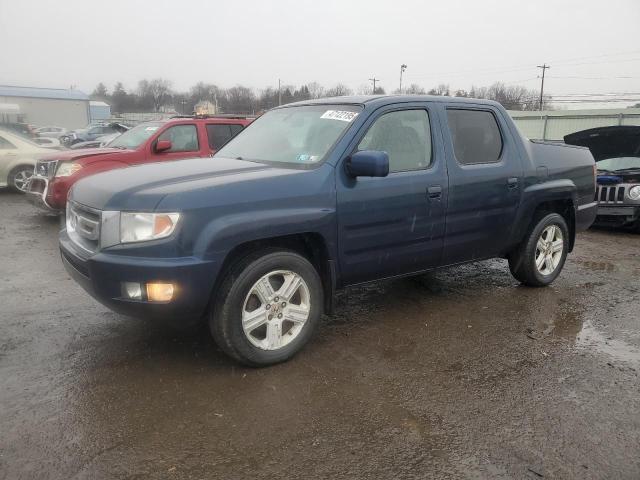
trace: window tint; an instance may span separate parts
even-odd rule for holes
[[[172,148],[166,151],[169,152],[175,152],[198,151],[199,147],[197,133],[195,125],[176,125],[168,129],[159,136],[157,140],[168,140],[172,142]]]
[[[487,111],[452,109],[447,110],[448,121],[453,143],[456,158],[461,165],[491,163],[499,162],[503,144],[499,128],[493,114]]]
[[[229,140],[242,130],[243,126],[239,125],[217,124],[208,124],[206,125],[209,147],[213,150],[218,150]]]
[[[5,137],[0,136],[0,149],[15,149],[16,147],[10,142],[4,138]]]
[[[374,122],[358,145],[358,150],[374,150],[387,152],[389,156],[389,171],[394,172],[415,170],[427,168],[431,162],[431,139],[429,118],[426,110],[407,110],[387,113],[383,115]]]

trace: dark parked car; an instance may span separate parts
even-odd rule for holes
[[[507,258],[514,277],[527,286],[547,286],[559,275],[568,253],[572,251],[576,232],[588,228],[596,215],[594,160],[587,148],[531,142],[521,137],[505,109],[493,101],[421,96],[390,96],[386,97],[342,97],[289,105],[269,111],[219,150],[211,161],[189,160],[135,167],[91,176],[73,185],[67,205],[66,226],[60,233],[61,256],[68,271],[90,294],[114,310],[125,314],[183,322],[207,317],[215,341],[231,356],[247,365],[268,365],[288,359],[308,341],[324,312],[330,311],[335,289],[380,279],[419,274],[430,269],[496,257]]]
[[[106,124],[91,125],[86,128],[71,131],[64,134],[59,137],[60,140],[63,145],[69,147],[77,143],[96,140],[98,138],[107,135],[111,135],[117,133],[123,133],[129,129],[129,127],[118,123],[108,123]]]
[[[618,226],[633,227],[640,232],[640,126],[612,126],[591,129],[578,132],[565,136],[565,143],[589,147],[595,159],[598,171],[598,186],[595,198],[598,202],[598,209],[595,224],[603,226]]]

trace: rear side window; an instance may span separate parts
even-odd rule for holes
[[[169,152],[180,152],[199,151],[199,145],[197,133],[195,125],[176,125],[165,130],[158,138],[158,140],[169,140],[172,144],[172,148],[167,151]]]
[[[243,129],[242,125],[218,124],[207,124],[206,126],[209,146],[213,150],[217,150],[219,149],[232,138]]]
[[[373,123],[358,145],[358,150],[370,150],[385,151],[389,156],[389,169],[390,173],[397,172],[425,169],[431,164],[431,137],[428,113],[424,110],[412,110],[396,111],[384,114]]]
[[[463,165],[482,164],[499,162],[503,146],[503,142],[497,122],[493,114],[487,111],[456,109],[447,109],[448,123],[450,129],[456,160]]]

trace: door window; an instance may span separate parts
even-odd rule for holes
[[[503,142],[495,116],[490,111],[455,109],[447,109],[447,115],[449,128],[451,133],[455,156],[458,162],[463,165],[494,163],[499,162],[503,147]]]
[[[199,145],[196,127],[195,125],[177,125],[172,127],[171,127],[165,131],[159,136],[158,140],[169,140],[172,144],[172,148],[166,151],[169,152],[180,152],[199,151]]]
[[[371,126],[358,145],[358,150],[368,150],[385,151],[389,156],[389,173],[425,169],[430,165],[432,156],[432,149],[429,117],[427,111],[420,109],[412,110],[396,111],[387,113],[378,118]]]
[[[219,149],[244,128],[240,125],[220,124],[208,124],[206,125],[209,147],[213,150],[217,150]]]

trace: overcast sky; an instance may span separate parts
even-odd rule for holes
[[[283,83],[296,85],[316,81],[328,87],[342,81],[356,90],[374,75],[388,92],[398,88],[400,64],[408,64],[403,84],[416,83],[428,89],[439,83],[448,83],[453,89],[487,85],[497,80],[539,89],[538,64],[551,64],[545,90],[552,94],[632,93],[640,100],[640,0],[524,0],[449,0],[437,2],[410,0],[241,0],[213,1],[191,0],[56,0],[0,0],[0,84],[67,88],[72,84],[89,94],[100,80],[111,89],[116,81],[122,81],[126,88],[134,88],[140,78],[168,78],[176,89],[187,89],[199,80],[227,87],[240,83],[258,89]]]

